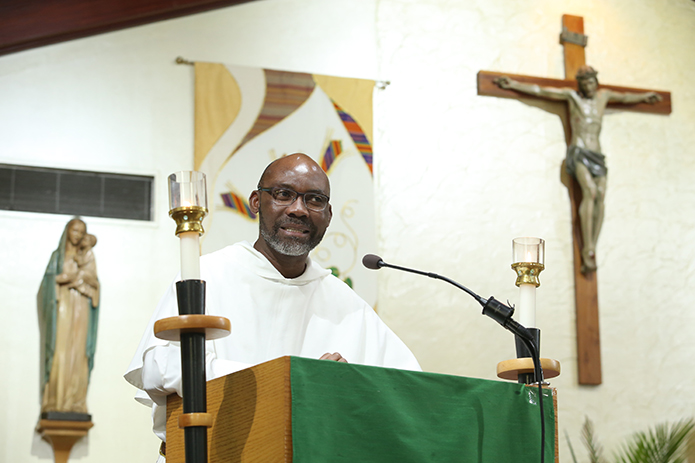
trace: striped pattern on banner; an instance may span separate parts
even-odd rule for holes
[[[236,149],[235,152],[255,137],[277,124],[295,111],[307,100],[314,90],[315,84],[311,74],[304,73],[286,72],[264,69],[266,84],[266,92],[263,106],[253,126]]]
[[[373,154],[371,145],[364,132],[355,120],[337,104],[333,102],[334,107],[353,141],[368,167],[371,174],[373,175],[372,156]]]
[[[342,140],[331,140],[321,160],[321,166],[324,171],[328,172],[336,158],[342,153]]]
[[[249,205],[247,201],[240,196],[232,192],[221,194],[222,199],[224,203],[225,207],[231,209],[248,218],[252,220],[256,220],[256,214],[252,212]]]

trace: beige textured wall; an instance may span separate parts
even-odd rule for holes
[[[695,4],[690,0],[519,1],[268,0],[0,57],[0,162],[145,174],[156,176],[155,221],[144,224],[118,220],[87,218],[89,230],[100,238],[95,251],[103,288],[100,336],[89,402],[97,426],[73,453],[82,462],[152,462],[157,440],[150,434],[148,412],[132,400],[132,388],[121,378],[152,309],[178,264],[177,244],[166,210],[166,174],[192,166],[192,69],[172,64],[175,57],[392,81],[388,89],[375,92],[375,164],[380,253],[386,260],[447,275],[485,296],[516,302],[518,298],[510,265],[512,237],[530,235],[546,238],[546,265],[538,295],[537,325],[543,330],[542,355],[560,360],[565,371],[553,383],[559,391],[561,437],[566,429],[578,447],[583,415],[590,416],[609,450],[631,432],[653,423],[695,414],[693,368],[695,313],[690,306],[695,286],[695,186],[695,95],[687,79],[695,73]],[[476,96],[475,73],[482,69],[562,78],[562,54],[557,40],[562,13],[584,15],[589,42],[586,59],[599,70],[601,82],[671,90],[674,99],[672,116],[614,113],[605,117],[602,141],[610,169],[606,219],[598,250],[604,384],[597,387],[577,387],[568,199],[558,175],[565,144],[558,116],[523,102]],[[0,404],[0,461],[33,462],[49,460],[49,449],[32,434],[38,412],[38,338],[34,299],[44,268],[68,217],[0,211],[0,290],[4,295],[0,310],[0,370],[6,378]],[[467,295],[443,283],[383,269],[379,274],[380,313],[416,354],[426,370],[492,379],[497,362],[513,356],[512,336],[480,314],[480,308]],[[562,438],[561,462],[571,461]]]

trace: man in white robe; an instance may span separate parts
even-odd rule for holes
[[[231,321],[232,335],[206,343],[206,373],[209,380],[282,356],[290,355],[378,366],[420,370],[417,360],[404,344],[379,318],[370,306],[341,281],[307,257],[309,252],[321,241],[332,217],[329,180],[323,171],[309,156],[294,154],[275,161],[269,165],[249,199],[250,207],[259,217],[259,237],[253,246],[246,242],[235,244],[201,258],[201,279],[206,281],[206,314],[226,317]],[[135,399],[153,407],[154,433],[165,442],[166,396],[175,392],[181,395],[180,343],[160,340],[153,335],[153,323],[159,319],[178,315],[175,286],[172,284],[157,307],[125,376],[128,381],[139,389]]]

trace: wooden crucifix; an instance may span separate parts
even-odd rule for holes
[[[512,98],[537,98],[567,101],[568,123],[566,128],[567,156],[561,168],[561,179],[568,189],[572,210],[576,316],[577,322],[578,384],[592,385],[601,384],[601,365],[596,267],[593,253],[603,217],[603,195],[605,191],[606,170],[598,141],[603,114],[605,107],[626,110],[659,114],[671,114],[671,94],[667,92],[598,84],[595,71],[585,64],[585,48],[587,39],[584,34],[583,17],[563,15],[563,29],[560,39],[564,49],[565,80],[543,78],[484,71],[478,73],[478,95]],[[582,191],[587,192],[587,201],[583,201]]]

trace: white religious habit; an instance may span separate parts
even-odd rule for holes
[[[415,357],[400,339],[384,324],[371,307],[343,282],[308,258],[305,273],[293,279],[284,278],[266,258],[247,242],[241,242],[201,257],[201,278],[206,281],[206,314],[226,317],[231,321],[232,331],[230,336],[206,342],[206,373],[209,380],[279,357],[289,355],[317,359],[325,353],[338,352],[351,363],[414,370],[421,369]],[[126,380],[139,389],[135,400],[153,407],[154,433],[165,441],[166,415],[166,395],[176,392],[181,395],[180,343],[161,340],[152,334],[155,320],[178,315],[175,287],[173,283],[158,305],[125,376]]]

